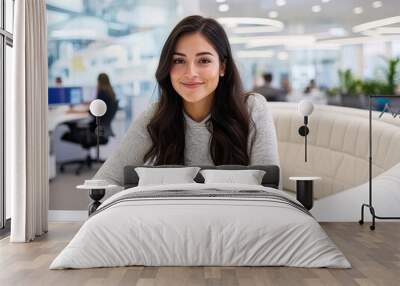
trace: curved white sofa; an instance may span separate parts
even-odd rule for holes
[[[308,162],[304,162],[304,137],[298,136],[298,128],[303,124],[303,119],[297,111],[297,103],[270,102],[277,131],[282,174],[282,185],[284,190],[294,194],[295,190],[295,182],[289,180],[289,176],[318,176],[323,179],[314,183],[314,196],[315,200],[312,212],[318,219],[323,221],[342,220],[352,221],[360,219],[360,207],[363,202],[368,202],[368,169],[369,115],[367,110],[354,109],[350,108],[324,105],[316,105],[313,113],[309,118],[310,133],[308,137]],[[379,112],[373,112],[373,185],[374,205],[379,216],[400,216],[400,163],[400,117],[393,118],[390,114],[386,114],[378,120]]]

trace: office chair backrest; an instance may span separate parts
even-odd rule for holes
[[[101,125],[104,131],[103,137],[107,138],[110,136],[114,136],[114,135],[111,124],[118,110],[118,106],[119,102],[117,99],[114,103],[110,102],[107,102],[107,111],[105,115],[100,119]]]

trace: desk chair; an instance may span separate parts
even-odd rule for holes
[[[86,165],[91,170],[93,163],[104,163],[104,160],[97,161],[97,159],[91,157],[90,151],[92,147],[97,147],[97,139],[95,131],[96,126],[94,121],[84,124],[79,124],[80,122],[76,122],[66,123],[70,130],[63,134],[61,140],[72,143],[81,145],[81,147],[87,150],[87,155],[85,159],[72,160],[64,162],[60,165],[60,171],[62,174],[65,170],[65,167],[69,165],[78,164],[78,168],[75,170],[75,174],[78,176]],[[112,120],[113,120],[118,109],[118,100],[114,106],[108,106],[106,115],[100,119],[100,127],[99,145],[105,145],[109,142],[109,137],[115,136],[111,127]]]

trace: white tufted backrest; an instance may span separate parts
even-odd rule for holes
[[[298,112],[296,103],[290,103],[270,102],[278,135],[278,144],[282,174],[283,189],[295,192],[295,182],[289,180],[289,176],[320,176],[323,180],[316,181],[314,196],[318,199],[339,192],[366,182],[368,178],[368,163],[369,151],[368,147],[369,137],[369,115],[368,110],[364,110],[333,106],[321,105],[316,105],[313,114],[309,117],[308,154],[308,162],[304,163],[304,137],[298,136],[298,129],[303,123],[303,119]],[[400,117],[393,118],[390,114],[386,114],[378,120],[379,112],[373,112],[373,150],[373,176],[379,175],[384,171],[388,170],[400,161]]]

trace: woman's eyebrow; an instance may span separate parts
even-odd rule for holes
[[[197,53],[196,56],[208,55],[213,56],[214,56],[212,53],[208,52],[199,52],[201,53]],[[187,56],[183,53],[178,52],[174,52],[173,55],[183,56],[185,57]]]

